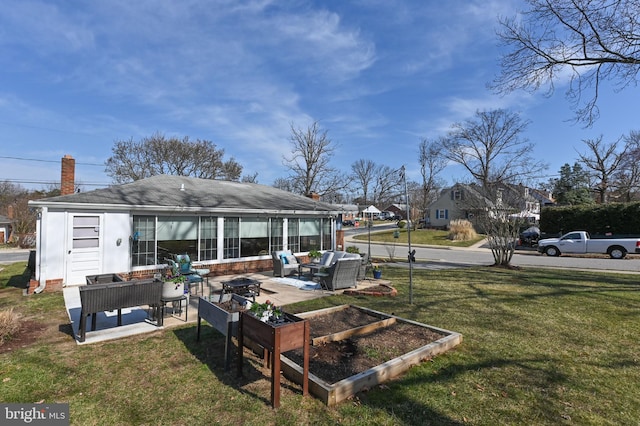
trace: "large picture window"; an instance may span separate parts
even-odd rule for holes
[[[263,255],[269,254],[269,223],[267,218],[242,218],[240,222],[240,239],[241,245],[240,256],[245,257]]]
[[[300,219],[300,251],[308,251],[313,249],[320,250],[321,248],[321,236],[320,219]]]
[[[198,221],[196,217],[170,217],[159,216],[157,223],[157,242],[159,263],[164,263],[164,258],[169,258],[174,254],[187,254],[194,260],[198,258],[198,251],[197,247],[198,239]]]

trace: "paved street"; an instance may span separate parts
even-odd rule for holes
[[[602,270],[611,272],[640,273],[640,256],[636,255],[629,256],[625,259],[617,260],[611,259],[606,256],[598,258],[588,257],[550,257],[539,254],[533,250],[517,250],[513,257],[511,264],[516,266],[558,268],[588,270]],[[444,269],[484,265],[492,265],[494,260],[490,250],[484,246],[468,248],[436,247],[432,246],[427,247],[412,245],[412,249],[416,249],[416,268],[436,269]],[[380,244],[371,242],[371,256],[386,259],[392,258],[404,261],[408,254],[408,246],[397,244]],[[345,239],[345,247],[353,245],[357,246],[361,253],[367,253],[369,245],[368,241],[354,240],[350,234]]]
[[[0,264],[8,264],[23,261],[28,261],[29,255],[30,250],[26,249],[0,249]]]

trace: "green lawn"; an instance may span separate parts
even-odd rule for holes
[[[448,231],[425,229],[417,229],[411,231],[411,243],[416,244],[461,247],[469,247],[485,238],[482,234],[475,239],[467,241],[453,241],[448,238]],[[401,245],[407,245],[408,235],[407,229],[401,229],[377,231],[372,227],[371,237],[371,241],[380,242],[391,245],[396,244]],[[361,242],[367,242],[370,236],[365,232],[354,236],[355,239]]]
[[[407,269],[384,267],[384,275],[400,291],[397,298],[334,296],[289,306],[287,310],[293,313],[349,303],[463,333],[463,343],[450,352],[419,365],[397,379],[330,409],[312,397],[303,399],[299,386],[284,382],[280,410],[269,408],[269,383],[259,362],[246,360],[245,379],[223,370],[223,336],[206,326],[201,343],[195,342],[195,324],[103,344],[77,346],[69,335],[61,293],[23,297],[19,289],[8,287],[0,290],[0,309],[16,305],[28,319],[50,324],[47,332],[34,345],[0,355],[0,394],[3,402],[70,402],[72,425],[168,424],[327,425],[388,425],[469,424],[480,425],[637,424],[640,417],[640,320],[640,289],[637,275],[610,274],[564,270],[505,269],[486,267],[440,271],[413,270],[413,304],[408,303],[409,284]],[[0,272],[0,289],[6,285],[8,275],[19,276],[18,270]]]

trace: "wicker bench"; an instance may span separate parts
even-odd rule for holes
[[[153,310],[157,326],[162,325],[162,316],[160,312],[163,282],[155,279],[145,279],[141,280],[120,281],[88,285],[79,287],[81,309],[78,340],[84,343],[86,334],[86,321],[88,316],[92,314],[92,331],[96,326],[96,316],[98,312],[118,310],[118,326],[122,325],[121,309],[134,306],[147,305]]]

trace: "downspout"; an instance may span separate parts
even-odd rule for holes
[[[46,207],[42,207],[37,215],[36,230],[37,241],[36,242],[36,278],[38,279],[39,285],[34,290],[34,294],[39,294],[45,290],[46,286],[46,277],[42,278],[42,233],[43,231],[42,226],[44,213],[47,209]]]

